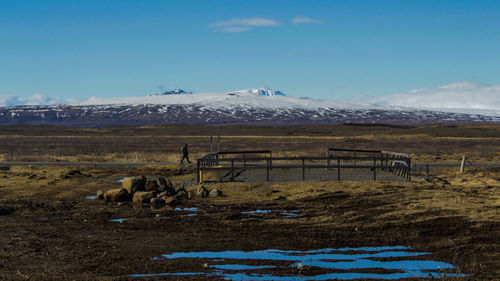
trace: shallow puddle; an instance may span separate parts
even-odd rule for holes
[[[191,207],[183,208],[178,207],[174,208],[174,211],[181,211],[194,212],[198,210],[199,209],[195,207]]]
[[[85,200],[86,199],[92,200],[97,198],[97,196],[92,196],[88,195],[90,196],[85,196]]]
[[[297,210],[262,210],[258,209],[258,210],[249,211],[241,212],[243,214],[258,214],[256,215],[263,214],[277,214],[280,216],[286,217],[289,218],[296,217],[300,214],[297,214],[301,211]]]
[[[203,275],[232,280],[275,280],[279,281],[298,280],[330,280],[334,279],[345,280],[364,278],[381,279],[424,278],[463,277],[464,275],[445,273],[441,271],[445,269],[454,269],[453,265],[442,262],[422,259],[418,257],[431,254],[427,252],[417,252],[408,247],[401,246],[365,247],[358,248],[322,249],[307,251],[288,251],[272,249],[248,252],[240,251],[206,252],[181,252],[163,255],[155,260],[170,259],[197,258],[210,259],[207,265],[211,272],[188,272],[145,274],[135,274],[129,276],[136,277],[141,277],[187,275]],[[322,268],[321,274],[311,276],[307,274],[299,276],[298,267],[311,267]],[[288,269],[289,275],[276,275],[272,273],[274,268],[283,268],[283,263],[288,264],[284,269]],[[251,261],[260,261],[258,266],[244,264]],[[326,273],[329,269],[336,272]],[[386,258],[383,262],[377,258]]]
[[[127,219],[112,219],[108,221],[112,222],[118,222],[122,223]]]

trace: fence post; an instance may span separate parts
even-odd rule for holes
[[[376,181],[376,159],[374,159],[373,162],[373,180]]]
[[[243,154],[243,167],[245,170],[246,166],[246,154]]]
[[[302,161],[302,171],[303,177],[302,177],[304,181],[305,179],[305,159],[303,156]]]
[[[212,155],[213,151],[213,135],[210,135],[210,152]]]
[[[231,181],[234,181],[234,159],[231,159]]]
[[[266,172],[267,170],[266,177],[267,175],[266,180],[267,181],[269,181],[269,176],[270,166],[270,162],[269,157],[266,162]]]
[[[411,160],[409,157],[408,162],[408,170],[409,168],[408,175],[408,181],[411,181],[412,167]]]
[[[326,155],[324,155],[328,158],[326,163],[327,171],[330,167],[330,159],[329,150],[330,149],[326,148]]]
[[[200,183],[200,161],[201,160],[197,159],[197,183]]]
[[[461,162],[460,171],[462,173],[464,172],[466,160],[466,156],[464,155]]]
[[[269,166],[270,169],[272,169],[272,153],[270,150],[269,154],[270,152]]]
[[[426,179],[429,179],[429,163],[426,163]]]
[[[337,172],[338,176],[337,174],[338,178],[338,181],[340,181],[340,166],[341,160],[340,162],[340,157],[338,157],[337,160],[337,164],[338,172],[337,170],[338,174]]]

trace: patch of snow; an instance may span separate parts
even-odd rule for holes
[[[488,86],[473,82],[464,81],[449,84],[434,88],[424,88],[412,90],[408,92],[382,96],[370,99],[369,102],[381,105],[407,107],[423,109],[436,110],[447,112],[455,112],[471,114],[477,113],[483,115],[500,116],[500,85],[494,85]]]

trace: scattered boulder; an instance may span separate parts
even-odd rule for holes
[[[139,177],[127,177],[123,178],[122,185],[123,188],[125,189],[130,193],[134,193],[137,191],[143,191],[145,190],[146,178],[142,176],[137,176]]]
[[[61,178],[68,179],[77,176],[81,177],[86,176],[84,177],[88,177],[92,176],[89,174],[85,174],[83,173],[79,170],[72,170],[66,173],[61,174]]]
[[[161,192],[157,194],[157,198],[168,197],[170,194],[166,191],[162,192]]]
[[[209,196],[212,197],[217,197],[222,196],[222,191],[218,189],[212,189],[210,192]]]
[[[148,191],[152,191],[156,192],[158,189],[158,185],[157,187],[156,181],[147,181],[145,185],[145,190]]]
[[[179,186],[175,186],[174,189],[176,193],[177,193],[182,190],[186,190],[185,189],[183,185],[177,185]]]
[[[140,192],[135,192],[133,198],[133,203],[139,204],[146,203],[150,203],[152,198],[154,198],[155,197],[153,192],[142,192],[138,191]]]
[[[204,198],[209,196],[209,191],[203,186],[202,186],[197,189],[195,194],[199,197]]]
[[[119,202],[130,201],[130,196],[129,192],[125,189],[124,188],[120,188],[118,189],[114,189],[107,191],[104,195],[105,200],[109,202]]]
[[[77,170],[73,170],[67,173],[67,174],[71,176],[76,175],[82,175],[81,171]]]
[[[156,182],[158,186],[158,190],[161,192],[167,191],[168,193],[172,195],[175,193],[175,188],[174,190],[172,182],[168,179],[162,177],[158,177],[156,181]]]
[[[165,202],[165,201],[159,198],[151,198],[150,202],[152,207],[155,208],[160,208],[164,206]]]
[[[100,190],[98,190],[96,194],[96,198],[101,200],[104,199],[104,191]]]
[[[179,190],[175,196],[178,196],[179,199],[186,199],[188,198],[188,194],[186,190],[183,188]]]
[[[161,198],[164,202],[165,204],[170,205],[174,204],[176,203],[176,199],[175,201],[174,196],[165,196]]]

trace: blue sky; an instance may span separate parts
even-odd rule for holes
[[[434,87],[457,81],[473,81],[485,84],[500,84],[500,1],[414,1],[333,1],[201,1],[46,1],[0,0],[0,95],[28,96],[42,94],[57,98],[85,99],[91,96],[111,97],[144,95],[178,87],[195,92],[211,92],[262,87],[278,89],[289,95],[331,99],[347,99],[362,95],[370,97],[401,92],[423,87]]]

